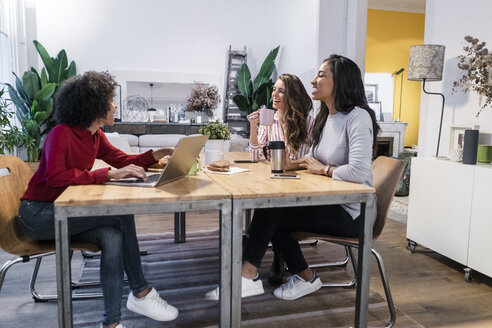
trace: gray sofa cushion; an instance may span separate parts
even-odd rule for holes
[[[139,142],[140,152],[144,152],[150,149],[155,150],[165,147],[175,147],[181,138],[186,136],[182,134],[149,134],[147,135],[143,135],[139,136]]]

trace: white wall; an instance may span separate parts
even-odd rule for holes
[[[78,65],[78,72],[89,70],[107,70],[117,72],[139,71],[140,75],[156,76],[160,72],[207,76],[216,81],[220,92],[224,92],[228,49],[230,44],[235,49],[247,48],[249,67],[255,77],[268,51],[281,44],[278,60],[278,74],[289,73],[299,75],[310,93],[310,82],[320,63],[320,52],[325,57],[334,52],[347,55],[347,44],[353,45],[349,51],[360,60],[360,49],[365,49],[365,39],[360,41],[361,29],[359,25],[354,29],[353,24],[360,21],[361,3],[367,7],[367,0],[179,0],[103,0],[44,0],[36,2],[37,20],[37,35],[33,36],[43,44],[52,55],[63,48]],[[320,20],[325,24],[335,21],[340,23],[328,29],[321,29],[319,25]],[[348,12],[346,8],[356,8]],[[322,44],[318,50],[318,41]]]
[[[424,44],[441,44],[446,46],[443,78],[442,82],[426,82],[426,90],[434,92],[441,92],[445,95],[446,99],[439,155],[447,155],[449,148],[449,130],[451,125],[464,125],[469,126],[480,125],[481,137],[481,142],[491,143],[483,133],[492,133],[492,108],[485,108],[477,119],[476,115],[479,109],[479,96],[473,92],[464,93],[461,91],[452,95],[453,81],[457,81],[460,76],[460,71],[457,67],[457,56],[464,53],[462,49],[466,43],[463,36],[470,35],[487,42],[487,48],[492,51],[492,21],[490,17],[492,10],[492,1],[467,0],[465,4],[462,0],[427,0]],[[441,97],[429,95],[422,93],[420,115],[419,140],[419,156],[431,156],[435,155],[437,144],[439,124],[441,109]]]

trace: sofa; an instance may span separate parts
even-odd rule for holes
[[[105,134],[111,144],[116,147],[127,153],[141,153],[150,150],[156,150],[165,147],[175,147],[181,138],[187,136],[183,134],[148,134],[137,136],[130,134],[119,134],[118,132],[106,133]],[[248,144],[249,140],[237,135],[232,135],[230,140],[227,140],[225,146],[225,151],[230,151],[237,152],[248,151]]]

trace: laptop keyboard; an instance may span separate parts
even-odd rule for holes
[[[146,181],[144,182],[148,183],[157,182],[159,179],[161,175],[162,174],[156,174],[148,176]],[[142,181],[141,182],[144,180],[140,179],[138,179]]]

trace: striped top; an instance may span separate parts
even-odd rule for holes
[[[285,141],[283,130],[281,124],[278,120],[277,113],[275,113],[274,119],[274,123],[270,126],[259,125],[258,130],[258,144],[252,144],[250,141],[249,148],[250,155],[252,161],[258,161],[262,157],[263,153],[263,147],[267,145],[271,141]],[[308,138],[307,142],[303,143],[295,154],[289,149],[290,159],[295,160],[299,159],[310,152],[310,142],[312,130],[314,123],[314,112],[315,111],[311,110],[308,115],[306,119],[306,125]]]

